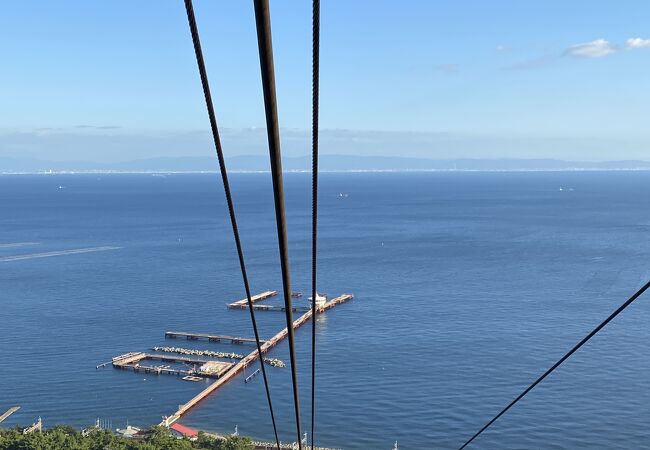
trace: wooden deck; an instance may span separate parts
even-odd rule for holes
[[[319,312],[323,312],[332,308],[338,305],[346,302],[353,299],[353,295],[349,294],[345,294],[331,300],[331,301],[325,303],[322,308],[319,309]]]
[[[24,429],[23,432],[24,435],[36,432],[42,432],[42,420],[40,416],[37,421],[30,426]]]
[[[265,291],[259,294],[251,296],[252,304],[269,298],[278,295],[278,291],[273,291]],[[230,303],[227,306],[232,309],[248,309],[248,299],[244,297],[244,299]]]
[[[165,338],[171,338],[184,337],[188,340],[196,340],[203,339],[214,342],[229,341],[234,344],[252,343],[254,344],[256,342],[254,338],[247,338],[224,335],[215,335],[200,333],[193,333],[173,331],[165,331]],[[262,343],[266,341],[261,341]]]
[[[286,308],[283,306],[277,305],[253,305],[253,309],[257,311],[286,311]],[[307,312],[311,307],[292,307],[292,312]],[[246,305],[243,309],[247,309]]]
[[[153,373],[159,375],[196,376],[218,378],[225,374],[233,365],[233,363],[219,361],[191,358],[183,356],[151,354],[140,352],[133,352],[113,358],[112,364],[116,369],[131,370],[137,372]],[[188,368],[188,369],[170,367],[165,365],[158,366],[141,364],[146,360],[155,360],[163,362],[178,363],[203,367],[205,365],[205,369]]]
[[[259,356],[258,351],[254,350],[243,359],[236,364],[221,377],[178,409],[173,415],[164,418],[160,425],[168,427],[179,419],[186,413],[199,403],[221,387],[253,363],[258,360]],[[263,344],[261,347],[262,354],[267,352],[287,337],[289,329],[285,328]],[[318,311],[323,312],[343,303],[353,299],[352,294],[344,294],[324,304]],[[294,330],[299,328],[311,319],[312,315],[312,310],[310,309],[293,322],[292,326]]]
[[[15,407],[10,407],[6,412],[1,415],[0,416],[0,423],[1,423],[9,417],[20,409],[20,406],[13,406]]]

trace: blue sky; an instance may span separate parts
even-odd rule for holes
[[[646,124],[650,117],[650,1],[363,1],[323,0],[322,5],[321,122],[325,153],[414,156],[435,158],[502,157],[584,159],[650,159],[650,133]],[[0,130],[0,156],[109,161],[156,156],[211,155],[208,124],[182,1],[33,1],[5,3],[0,20],[1,87]],[[265,151],[263,110],[252,0],[195,0],[195,7],[225,149],[228,154],[261,154]],[[271,0],[280,118],[286,155],[309,153],[311,42],[311,2]]]

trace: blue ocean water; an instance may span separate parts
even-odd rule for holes
[[[487,420],[650,277],[650,172],[532,172],[528,173],[366,173],[322,174],[321,183],[319,290],[331,296],[350,291],[355,299],[328,312],[318,322],[317,443],[351,450],[390,449],[396,439],[402,449],[456,449]],[[251,346],[164,340],[165,329],[252,336],[247,312],[227,310],[224,304],[244,296],[219,175],[109,175],[0,176],[0,257],[100,246],[121,247],[112,251],[0,262],[0,409],[16,404],[23,408],[2,425],[28,424],[41,415],[47,427],[62,422],[83,428],[99,417],[117,426],[155,424],[206,386],[170,377],[94,368],[117,354],[168,344],[245,353]],[[475,442],[476,449],[650,449],[650,298],[641,298]],[[281,289],[270,175],[266,174],[232,174],[231,180],[253,290]],[[186,416],[181,422],[201,429],[245,434],[268,440],[273,439],[261,377],[246,385],[241,375]],[[310,237],[310,175],[287,174],[285,179],[293,288],[309,291]],[[289,369],[268,368],[281,439],[295,439]],[[303,422],[309,424],[310,325],[297,332]],[[282,313],[258,312],[262,337],[270,337],[285,325]],[[286,341],[270,354],[288,362]],[[1,245],[21,242],[34,243],[20,248]]]

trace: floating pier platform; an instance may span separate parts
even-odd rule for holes
[[[160,425],[168,427],[180,419],[185,414],[195,406],[229,381],[258,359],[259,355],[258,351],[254,350],[243,359],[234,365],[218,379],[201,392],[184,404],[171,416],[164,417]],[[266,353],[287,337],[288,333],[287,327],[268,340],[261,347],[261,354]],[[333,308],[354,298],[352,294],[345,294],[328,301],[317,308],[319,313]],[[311,319],[313,311],[310,309],[292,323],[292,328],[297,329],[303,325]]]
[[[256,369],[253,373],[245,378],[245,383],[249,383],[254,377],[260,373],[260,369]]]
[[[286,311],[286,307],[282,305],[269,305],[255,304],[272,297],[278,295],[278,291],[266,291],[251,297],[253,305],[253,309],[257,311],[277,311],[282,312]],[[231,309],[248,309],[249,307],[247,299],[243,299],[226,305]],[[292,306],[292,312],[299,312],[304,313],[310,310],[311,306]],[[299,298],[303,296],[302,292],[296,291],[290,295],[294,298]],[[336,299],[340,298],[346,296],[341,296]]]
[[[278,295],[278,292],[269,290],[270,291],[265,291],[261,293],[251,296],[252,304],[269,298]],[[233,309],[248,309],[248,299],[244,297],[244,299],[227,304],[228,308]]]
[[[20,409],[20,406],[16,406],[9,408],[6,412],[1,415],[0,416],[0,423],[1,423],[9,417]]]
[[[42,432],[42,428],[43,424],[40,416],[37,421],[30,426],[24,429],[23,432],[24,435],[36,432]]]
[[[184,337],[188,340],[196,340],[203,339],[214,342],[229,341],[234,344],[254,343],[256,342],[254,338],[248,338],[238,337],[223,335],[214,335],[199,333],[195,333],[172,331],[165,331],[165,338],[173,338]],[[262,343],[266,341],[260,341]]]
[[[318,312],[323,312],[332,308],[340,304],[344,303],[353,299],[354,298],[352,294],[344,294],[340,296],[335,298],[330,301],[326,302],[322,307],[318,308]]]
[[[286,311],[286,308],[284,306],[268,305],[253,305],[253,309],[257,311]],[[305,312],[311,309],[310,307],[295,307],[291,307],[293,312]],[[242,308],[243,309],[247,309],[247,305]]]
[[[180,356],[150,354],[142,352],[133,352],[115,357],[112,361],[113,367],[120,369],[149,373],[181,376],[192,376],[218,378],[231,369],[234,363],[230,363],[221,361],[205,360]],[[170,367],[169,365],[145,365],[141,363],[148,360],[155,360],[163,362],[178,363],[195,366],[187,369]]]

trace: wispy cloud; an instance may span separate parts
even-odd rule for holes
[[[558,55],[547,55],[519,62],[503,68],[509,70],[521,70],[534,69],[546,66],[554,62],[563,57],[568,57],[578,59],[585,59],[600,58],[616,54],[625,50],[646,49],[650,49],[650,39],[645,39],[638,37],[627,39],[624,44],[613,43],[603,38],[598,39],[588,42],[576,44],[569,47],[562,53]]]
[[[87,125],[83,124],[81,125],[77,125],[73,128],[82,129],[88,129],[105,130],[118,129],[122,128],[120,126],[112,125]]]
[[[558,57],[554,55],[545,55],[543,56],[523,61],[504,67],[505,70],[526,70],[535,69],[550,65],[552,63],[557,60]]]
[[[650,39],[644,39],[637,37],[635,38],[631,38],[626,41],[626,46],[628,49],[649,48],[650,48]]]
[[[452,75],[457,74],[459,70],[459,66],[456,64],[438,64],[433,66],[433,69],[438,72],[448,75]]]
[[[565,50],[565,55],[577,58],[598,58],[607,56],[615,53],[619,50],[615,45],[604,39],[597,39],[593,41],[574,45]]]
[[[42,132],[57,131],[64,130],[64,128],[56,127],[39,127],[34,129],[34,131],[38,132]]]

